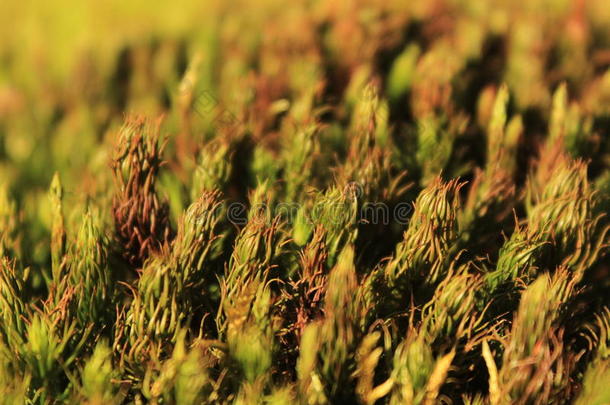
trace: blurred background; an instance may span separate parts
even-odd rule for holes
[[[484,134],[496,90],[501,83],[507,83],[511,94],[510,114],[522,114],[525,129],[522,150],[524,161],[535,152],[535,146],[546,134],[554,89],[566,83],[571,131],[586,134],[585,146],[572,148],[577,156],[595,159],[593,173],[601,174],[607,162],[607,127],[610,102],[610,8],[605,0],[450,0],[416,1],[339,0],[331,1],[302,0],[163,1],[24,1],[0,1],[0,183],[8,206],[30,230],[20,243],[25,263],[45,264],[50,260],[46,239],[50,228],[47,192],[53,173],[58,171],[66,190],[67,207],[94,197],[101,208],[111,200],[112,179],[108,164],[116,132],[128,113],[163,118],[163,133],[169,134],[168,163],[173,170],[162,173],[161,186],[170,199],[173,220],[188,203],[189,174],[203,142],[229,129],[218,128],[217,110],[229,112],[264,156],[277,154],[277,133],[281,131],[281,119],[287,116],[294,122],[307,121],[313,114],[329,124],[323,135],[327,146],[337,145],[349,123],[356,95],[370,81],[379,87],[390,125],[389,132],[403,152],[413,148],[406,135],[420,122],[441,121],[454,132],[447,156],[429,171],[444,170],[447,176],[472,176],[473,168],[484,162]],[[444,151],[447,140],[435,134],[432,148]],[[424,185],[428,174],[411,172]],[[206,112],[211,99],[215,113]],[[202,93],[209,104],[201,105]]]

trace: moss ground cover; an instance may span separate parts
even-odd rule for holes
[[[610,10],[604,0],[469,0],[401,1],[345,0],[154,2],[76,2],[60,0],[48,4],[32,1],[0,3],[0,404],[438,404],[610,404],[610,218]]]

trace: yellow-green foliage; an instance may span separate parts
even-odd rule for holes
[[[610,272],[607,264],[610,236],[610,10],[605,0],[385,0],[277,0],[129,1],[0,1],[0,404],[348,404],[610,404]]]

